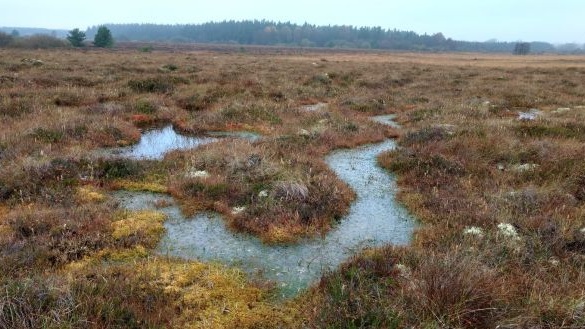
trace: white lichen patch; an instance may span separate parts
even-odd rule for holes
[[[528,163],[524,164],[519,164],[514,166],[513,169],[514,171],[519,172],[525,172],[532,171],[539,167],[539,165],[537,164],[531,163]]]
[[[233,216],[234,215],[237,215],[245,211],[246,209],[246,207],[244,206],[235,206],[237,207],[233,207],[231,212]]]
[[[395,268],[399,271],[401,276],[405,278],[409,278],[411,275],[410,267],[409,269],[406,265],[399,263],[395,265]]]
[[[478,227],[472,226],[471,227],[467,227],[463,230],[463,234],[466,235],[472,235],[480,237],[484,237],[484,233],[482,229]]]
[[[501,223],[499,224],[498,225],[499,233],[504,236],[512,240],[519,240],[520,238],[519,234],[518,233],[513,225],[508,223]]]
[[[301,110],[309,112],[314,112],[318,111],[325,110],[327,109],[328,105],[327,103],[317,103],[315,104],[305,105],[301,107]]]
[[[560,107],[562,108],[557,108],[557,109],[552,112],[554,113],[563,113],[571,111],[571,108],[565,107]]]
[[[535,120],[541,115],[541,111],[539,109],[535,109],[533,108],[526,112],[519,112],[518,115],[518,120],[523,121],[531,121]]]
[[[548,261],[551,266],[555,266],[555,267],[559,265],[560,264],[560,260],[559,259],[555,257],[550,257]]]
[[[299,129],[298,131],[298,135],[301,136],[307,136],[307,137],[311,136],[311,134],[308,130],[304,129]]]
[[[210,175],[207,171],[203,170],[189,170],[186,174],[185,176],[188,178],[206,178],[210,176]]]

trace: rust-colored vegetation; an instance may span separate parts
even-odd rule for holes
[[[0,328],[77,327],[149,327],[254,328],[299,327],[466,328],[559,327],[576,328],[585,326],[585,168],[582,157],[585,152],[585,66],[579,57],[528,56],[516,57],[471,54],[281,53],[268,49],[256,53],[193,51],[158,51],[143,53],[130,49],[110,51],[82,50],[4,50],[0,50],[0,319]],[[163,232],[164,216],[156,212],[136,213],[121,210],[107,192],[120,188],[173,194],[186,214],[212,209],[223,214],[231,229],[251,233],[270,243],[293,243],[303,237],[325,234],[346,212],[355,194],[325,165],[323,158],[330,150],[379,141],[397,136],[400,148],[379,157],[380,164],[397,175],[400,199],[422,224],[408,247],[368,250],[324,278],[307,293],[285,304],[271,303],[268,285],[250,282],[237,270],[213,264],[172,260],[151,253]],[[261,134],[260,140],[227,139],[191,150],[169,152],[161,161],[114,158],[99,153],[102,148],[136,144],[142,129],[168,124],[181,133],[197,136],[216,131],[247,131]],[[395,113],[403,129],[394,129],[369,121],[368,116]],[[520,111],[529,114],[520,121]]]

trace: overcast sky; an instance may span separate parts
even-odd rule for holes
[[[77,27],[83,30],[89,26],[107,23],[201,23],[211,21],[254,19],[263,19],[322,25],[380,26],[386,28],[412,31],[431,34],[438,32],[454,39],[484,41],[490,39],[505,41],[544,41],[556,43],[576,42],[585,44],[585,0],[385,0],[355,0],[351,1],[329,0],[301,0],[279,1],[262,0],[250,1],[228,0],[141,0],[101,0],[93,1],[71,0],[0,0],[0,26],[21,27],[42,27],[54,29],[71,29]]]

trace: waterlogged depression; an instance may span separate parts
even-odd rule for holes
[[[117,192],[116,196],[123,207],[133,210],[154,208],[155,201],[162,199],[168,201],[169,206],[159,209],[167,214],[168,218],[165,224],[166,232],[157,249],[160,254],[171,256],[208,261],[216,261],[237,266],[253,276],[274,281],[283,297],[293,296],[320,278],[323,273],[335,269],[338,265],[366,247],[390,244],[400,245],[409,243],[414,227],[414,222],[405,209],[395,201],[396,185],[392,175],[377,166],[377,157],[380,153],[395,148],[394,140],[387,140],[381,143],[363,146],[358,148],[334,151],[325,160],[332,170],[356,192],[357,196],[348,213],[324,238],[305,239],[293,245],[265,245],[257,238],[246,234],[236,233],[228,230],[219,214],[211,213],[201,213],[186,219],[170,196],[136,192]]]
[[[198,137],[186,136],[177,134],[171,126],[167,126],[161,129],[148,130],[143,133],[139,142],[135,145],[107,150],[106,152],[112,155],[136,159],[150,159],[148,160],[162,159],[165,153],[174,150],[185,150],[195,148],[205,144],[216,142],[221,138],[235,138],[246,139],[252,142],[260,139],[260,135],[250,132],[211,132],[208,136]]]

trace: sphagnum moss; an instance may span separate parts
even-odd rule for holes
[[[135,212],[127,211],[122,213],[121,218],[112,223],[113,230],[112,235],[115,239],[120,239],[127,238],[131,236],[141,234],[145,235],[145,239],[150,242],[157,243],[164,231],[164,227],[163,224],[166,218],[164,213],[156,211],[137,211]]]

